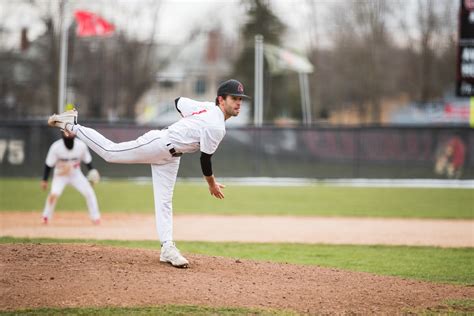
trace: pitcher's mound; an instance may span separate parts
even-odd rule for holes
[[[246,307],[288,309],[306,313],[353,313],[364,314],[376,312],[393,314],[402,311],[415,311],[437,306],[447,299],[473,299],[474,287],[443,285],[391,277],[310,266],[283,264],[189,254],[184,253],[190,262],[190,269],[178,269],[159,261],[159,250],[150,250],[119,248],[106,246],[70,244],[2,244],[0,248],[0,264],[2,272],[0,276],[0,310],[10,310],[46,307],[153,306],[170,304],[233,307]]]

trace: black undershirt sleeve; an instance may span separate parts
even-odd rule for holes
[[[43,178],[41,178],[45,181],[47,181],[49,177],[50,172],[52,168],[45,164],[44,172],[43,174]]]
[[[87,164],[86,165],[89,171],[90,170],[94,169],[94,168],[92,164],[92,162],[91,162]]]
[[[177,111],[179,112],[181,116],[183,116],[182,112],[179,110],[178,106],[178,102],[180,98],[179,96],[178,98],[176,98],[174,102],[175,102],[175,106]]]
[[[213,174],[211,160],[212,154],[206,154],[208,153],[201,152],[200,162],[201,164],[201,168],[204,176],[212,176]]]

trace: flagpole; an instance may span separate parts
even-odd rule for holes
[[[304,88],[303,77],[303,73],[299,72],[298,74],[300,91],[300,98],[302,113],[302,121],[303,125],[306,125],[307,123],[306,104],[305,105],[306,100],[304,96]]]
[[[263,56],[263,35],[255,35],[255,76],[254,80],[255,82],[254,119],[254,125],[261,128],[263,120],[263,69],[264,65]]]
[[[60,7],[60,21],[61,25],[60,36],[60,57],[59,78],[58,109],[58,113],[63,112],[65,101],[67,66],[68,44],[68,27],[66,19],[66,10],[67,0],[61,0]]]
[[[311,99],[310,95],[308,73],[304,73],[304,78],[303,76],[304,82],[304,96],[306,100],[307,120],[307,125],[310,126],[311,126],[312,122],[312,114],[311,112],[312,108],[311,103]]]
[[[301,103],[303,119],[303,124],[306,126],[310,126],[312,121],[311,108],[311,103],[309,93],[308,73],[299,72],[299,76],[300,94]]]

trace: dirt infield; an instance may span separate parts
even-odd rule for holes
[[[14,310],[22,308],[56,307],[151,306],[168,304],[286,309],[313,314],[370,314],[396,314],[406,311],[419,311],[439,306],[444,300],[474,298],[474,287],[443,285],[383,276],[316,267],[232,259],[187,254],[192,264],[189,269],[177,269],[159,262],[159,252],[151,250],[129,249],[92,245],[56,244],[2,244],[0,248],[0,310]]]
[[[176,240],[193,241],[278,242],[317,243],[333,244],[404,245],[455,247],[474,247],[474,220],[391,219],[373,218],[294,217],[290,216],[221,216],[199,215],[176,215],[174,219],[174,235]],[[39,212],[0,212],[0,236],[99,239],[134,240],[157,240],[157,233],[155,229],[155,219],[153,215],[139,214],[105,214],[101,226],[92,225],[85,212],[58,212],[49,226],[42,225]]]
[[[245,307],[287,309],[310,314],[395,314],[441,308],[447,299],[474,299],[474,287],[447,285],[310,266],[283,264],[186,254],[192,266],[184,271],[159,262],[159,252],[153,250],[127,249],[93,245],[53,244],[0,244],[0,310],[48,307],[103,307],[119,306],[126,307],[153,306],[169,304],[221,307]],[[175,216],[175,236],[177,240],[284,242],[371,244],[433,245],[448,247],[459,246],[473,247],[473,233],[474,221],[466,221],[290,217],[216,216],[192,216]],[[58,212],[50,225],[41,225],[39,212],[1,212],[0,217],[0,236],[135,240],[157,240],[153,215],[106,214],[100,226],[92,225],[85,212]]]

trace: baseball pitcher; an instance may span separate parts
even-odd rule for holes
[[[67,111],[59,115],[52,115],[48,121],[49,125],[61,128],[67,133],[74,134],[86,143],[91,149],[108,162],[115,163],[143,163],[151,165],[155,205],[156,225],[161,245],[160,261],[169,263],[177,267],[188,267],[189,261],[182,256],[173,241],[172,204],[172,198],[180,161],[180,157],[184,154],[200,151],[201,169],[209,187],[210,194],[219,199],[225,198],[222,190],[224,186],[216,181],[212,169],[211,158],[225,134],[225,121],[230,118],[239,115],[242,98],[249,98],[244,93],[244,87],[239,81],[231,79],[220,84],[215,102],[200,102],[187,98],[180,97],[175,100],[175,105],[182,118],[164,130],[151,130],[133,141],[118,143],[114,143],[93,129],[77,124],[77,111]]]
[[[44,224],[48,224],[52,217],[57,200],[61,195],[66,185],[70,184],[76,189],[85,197],[91,221],[95,224],[100,224],[100,214],[95,193],[91,185],[97,183],[100,178],[98,171],[92,167],[92,158],[86,144],[79,139],[75,139],[74,135],[63,133],[62,139],[55,141],[50,147],[46,158],[43,178],[41,182],[42,189],[46,190],[48,186],[48,180],[51,169],[54,168],[54,173],[51,186],[51,190],[46,200],[42,216],[42,220]],[[81,162],[85,163],[89,169],[88,178],[85,177],[80,168]]]

